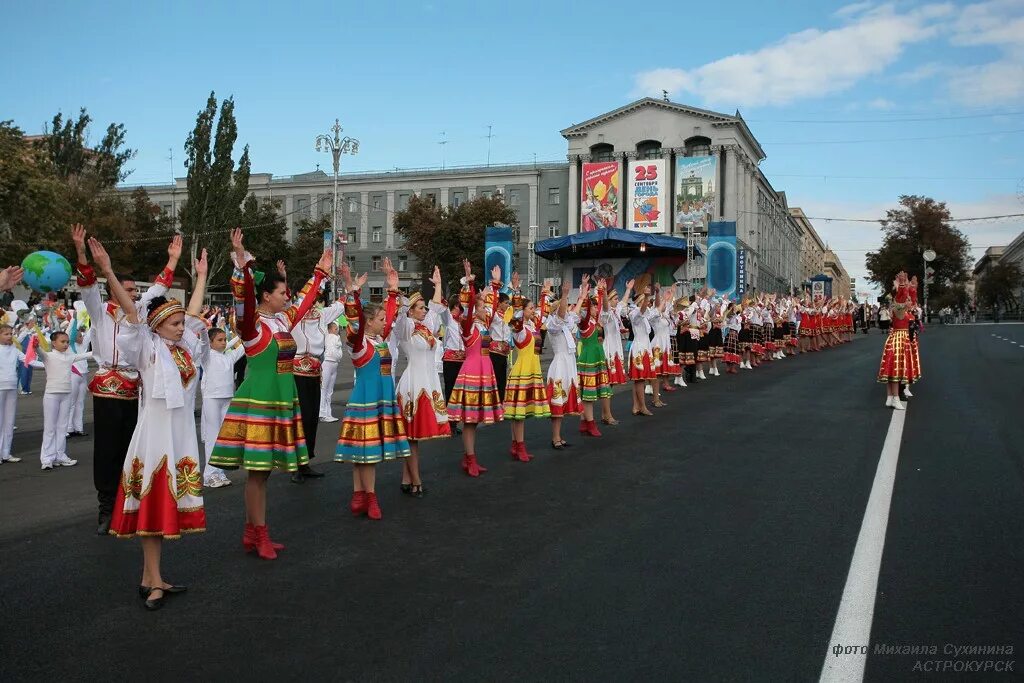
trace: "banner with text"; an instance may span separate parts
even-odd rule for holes
[[[708,239],[706,255],[707,271],[707,286],[716,290],[718,294],[724,298],[731,298],[737,293],[737,274],[736,221],[717,221],[709,224],[708,229]]]
[[[629,196],[630,200],[627,225],[627,229],[644,232],[668,234],[669,214],[666,210],[668,180],[663,159],[649,159],[647,160],[631,160],[629,164],[630,191]]]
[[[617,162],[587,162],[582,167],[581,200],[581,232],[588,232],[603,228],[612,228],[619,227],[618,213],[619,209],[620,181]]]
[[[687,223],[692,223],[696,226],[703,226],[714,217],[715,211],[717,180],[717,157],[711,156],[679,157],[676,161],[675,194],[675,230],[676,234],[686,231]]]
[[[737,252],[737,268],[736,291],[737,298],[742,298],[746,291],[747,272],[746,263],[746,250],[741,248]]]

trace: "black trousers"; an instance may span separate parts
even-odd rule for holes
[[[317,430],[319,422],[319,412],[321,396],[321,380],[319,376],[313,377],[294,375],[301,414],[301,418],[309,457],[311,461],[315,456]]]
[[[508,356],[493,354],[490,354],[498,389],[499,401],[504,402],[505,392],[508,374]]]
[[[443,360],[443,375],[445,395],[446,402],[450,401],[450,397],[463,363],[461,360]]]
[[[127,400],[94,396],[94,442],[93,465],[94,482],[100,511],[108,514],[112,512],[121,478],[126,454],[138,420],[138,400]]]

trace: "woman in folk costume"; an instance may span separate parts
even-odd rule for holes
[[[751,301],[747,300],[740,305],[737,305],[736,314],[739,319],[740,325],[740,330],[738,334],[739,347],[742,357],[740,365],[740,369],[752,369],[753,326],[751,321],[753,308]]]
[[[910,390],[910,385],[920,379],[921,371],[921,364],[919,352],[919,338],[922,327],[921,321],[923,312],[918,303],[918,281],[916,275],[910,279],[908,291],[911,303],[908,313],[910,320],[908,324],[908,333],[915,361],[917,376],[907,381],[902,388],[903,395],[908,398],[914,397]]]
[[[513,315],[510,324],[517,355],[510,373],[504,396],[505,418],[511,421],[512,443],[510,453],[513,459],[523,462],[529,462],[533,456],[528,453],[525,443],[525,419],[530,418],[549,418],[551,414],[548,394],[540,364],[541,342],[539,331],[538,311],[534,303],[520,294],[520,278],[518,272],[511,277]]]
[[[350,322],[347,333],[355,375],[355,382],[346,406],[335,455],[335,461],[353,463],[353,493],[349,508],[355,516],[367,515],[370,519],[381,520],[382,514],[375,491],[375,466],[382,461],[409,457],[411,452],[392,374],[392,358],[387,340],[393,320],[389,319],[384,306],[369,303],[364,307],[360,299],[360,291],[367,278],[366,273],[353,282],[348,265],[343,263],[341,270],[347,293],[346,316]],[[394,271],[388,270],[388,284],[393,296],[397,292],[398,276]],[[431,354],[429,372],[433,362]],[[433,413],[433,405],[427,408]]]
[[[552,447],[559,451],[570,444],[562,438],[561,427],[563,418],[571,415],[580,415],[584,409],[580,400],[579,376],[576,360],[576,333],[579,321],[579,310],[583,301],[589,292],[589,275],[583,275],[579,298],[574,306],[570,309],[567,299],[572,284],[567,280],[562,283],[561,297],[548,317],[548,328],[554,355],[547,374],[547,384],[552,426]]]
[[[659,316],[653,320],[654,339],[652,341],[653,349],[654,369],[659,378],[660,382],[653,383],[654,395],[654,406],[659,407],[666,404],[661,401],[660,390],[671,392],[677,391],[670,383],[671,379],[681,375],[681,368],[673,356],[671,334],[674,329],[673,321],[675,315],[671,305],[674,299],[674,287],[664,291],[656,287],[655,296],[660,295]]]
[[[743,362],[739,338],[742,327],[742,322],[739,304],[730,304],[722,311],[725,320],[724,327],[725,336],[722,360],[727,364],[727,374],[737,374],[737,369]]]
[[[712,326],[710,318],[710,305],[707,299],[701,294],[697,300],[697,317],[700,336],[698,340],[696,374],[697,379],[706,381],[707,377],[704,371],[709,364],[711,359],[710,352],[710,341],[709,337]]]
[[[608,367],[609,383],[613,386],[626,383],[629,379],[626,370],[627,363],[622,340],[622,336],[625,331],[622,325],[622,319],[625,309],[625,302],[629,300],[631,289],[627,287],[623,300],[619,300],[617,292],[611,286],[611,281],[609,278],[607,293],[607,304],[601,314],[600,323],[603,327],[603,346]],[[613,426],[618,424],[612,413],[610,396],[606,399],[602,399],[602,423]]]
[[[724,341],[725,311],[728,306],[727,302],[718,303],[714,298],[710,303],[710,323],[711,327],[708,333],[709,359],[709,366],[708,375],[720,376],[718,361],[724,358]],[[711,295],[714,296],[714,290],[711,290]]]
[[[413,293],[397,313],[391,332],[392,338],[400,345],[408,363],[397,385],[397,400],[406,425],[406,433],[410,446],[410,456],[403,460],[402,492],[420,498],[424,494],[419,467],[419,441],[451,437],[451,432],[443,388],[436,369],[436,349],[441,343],[436,336],[447,308],[442,302],[442,282],[439,268],[435,266],[432,273],[433,295],[428,305],[420,293]],[[387,311],[398,305],[398,273],[391,266],[389,259],[384,259],[389,293]]]
[[[612,392],[608,374],[608,364],[605,354],[603,342],[604,329],[601,323],[601,317],[608,307],[603,280],[596,279],[596,296],[579,299],[581,318],[579,323],[580,341],[580,350],[577,360],[580,388],[580,397],[583,404],[583,414],[580,425],[580,434],[597,437],[601,436],[594,418],[594,403],[601,400],[603,413],[609,413]]]
[[[628,380],[625,357],[622,340],[622,318],[624,314],[626,303],[630,299],[631,289],[628,285],[621,302],[617,293],[610,285],[607,290],[607,299],[608,305],[601,314],[600,321],[604,329],[603,344],[609,371],[609,381],[611,385],[625,384]],[[602,419],[607,424],[615,424]]]
[[[195,264],[196,281],[187,311],[178,301],[158,296],[150,301],[146,324],[141,323],[133,300],[113,273],[109,255],[94,237],[88,242],[94,260],[106,277],[112,294],[126,313],[130,333],[136,335],[138,352],[132,363],[141,372],[143,397],[139,418],[128,448],[109,532],[124,539],[140,535],[143,553],[143,574],[138,590],[147,610],[160,609],[165,595],[184,592],[186,588],[165,582],[160,568],[162,539],[177,539],[184,533],[205,531],[206,522],[203,502],[200,457],[193,406],[199,382],[197,363],[207,341],[205,322],[199,316],[204,295],[208,269],[205,249]]]
[[[498,294],[501,284],[501,271],[499,266],[494,266],[490,285],[485,292],[476,292],[470,261],[463,260],[465,274],[460,299],[462,305],[461,328],[466,355],[448,403],[448,419],[454,422],[461,421],[464,425],[462,435],[464,450],[462,468],[470,477],[477,477],[488,470],[478,463],[475,452],[476,429],[480,425],[493,424],[502,421],[504,412],[489,354],[490,335],[489,330],[498,302]]]
[[[646,406],[645,387],[652,381],[657,381],[657,376],[653,366],[652,350],[650,338],[653,319],[659,314],[656,307],[650,305],[653,300],[650,294],[644,293],[638,296],[636,302],[628,310],[630,324],[634,333],[634,338],[630,345],[629,354],[630,359],[629,376],[633,383],[633,402],[632,411],[633,415],[654,415]],[[635,281],[630,279],[627,283],[627,292],[631,290]]]
[[[273,469],[292,473],[309,461],[294,376],[293,358],[297,347],[290,332],[314,305],[323,282],[328,278],[332,259],[330,250],[324,250],[311,278],[298,294],[297,304],[290,305],[286,282],[278,273],[257,274],[253,257],[244,249],[242,229],[235,229],[231,235],[235,271],[230,282],[236,303],[236,322],[247,357],[246,377],[236,390],[208,463],[223,469],[245,468],[247,472],[245,491],[246,523],[242,542],[246,552],[256,551],[262,559],[273,560],[284,546],[271,541],[266,522],[267,481]]]
[[[900,272],[893,284],[895,293],[895,297],[892,307],[892,325],[885,343],[877,378],[878,382],[887,384],[887,393],[886,406],[901,410],[906,409],[899,397],[899,386],[914,381],[920,377],[920,371],[909,335],[910,316],[909,311],[912,305],[910,287],[905,272]]]

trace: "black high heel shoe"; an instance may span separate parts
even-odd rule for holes
[[[563,450],[564,446],[561,442],[557,442],[553,441],[551,443],[552,448],[556,450]]]
[[[411,487],[410,495],[416,498],[423,498],[425,494],[424,488],[422,484],[417,485],[413,484],[415,485],[410,485]]]
[[[413,484],[402,483],[400,487],[403,494],[412,495],[413,493]]]
[[[163,602],[168,592],[161,588],[148,587],[146,590],[144,605],[147,610],[154,611],[161,609],[163,605]],[[161,596],[157,600],[151,597],[152,593],[157,590],[161,591]]]

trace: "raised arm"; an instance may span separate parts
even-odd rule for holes
[[[322,283],[330,277],[329,271],[332,261],[332,254],[330,250],[325,250],[314,269],[313,275],[299,293],[299,303],[290,307],[284,312],[289,321],[290,329],[294,328],[312,308],[316,303]]]
[[[112,295],[125,313],[128,322],[135,324],[140,322],[139,313],[132,298],[124,289],[113,272],[110,257],[100,242],[94,238],[89,238],[89,247],[95,262],[107,280],[107,285]]]
[[[200,258],[194,263],[194,267],[196,274],[196,279],[193,292],[187,308],[187,313],[194,316],[198,316],[202,310],[206,289],[208,270],[207,251],[203,248]]]

